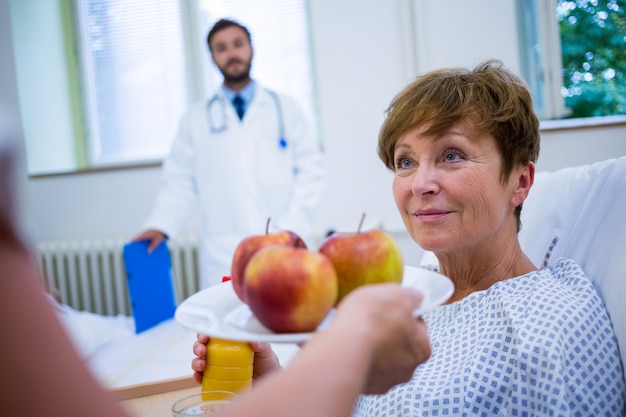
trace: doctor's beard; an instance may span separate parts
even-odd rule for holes
[[[231,61],[224,67],[219,67],[219,69],[222,74],[224,78],[224,83],[232,83],[234,84],[249,80],[250,79],[251,61],[245,62],[244,68],[240,71],[229,71],[228,68],[232,63]]]

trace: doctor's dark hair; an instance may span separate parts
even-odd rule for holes
[[[477,65],[474,69],[450,68],[432,71],[420,76],[401,91],[392,101],[387,111],[387,116],[379,132],[378,155],[387,167],[395,172],[394,150],[397,142],[404,134],[418,127],[425,127],[423,134],[436,137],[442,134],[461,121],[468,119],[473,123],[475,136],[489,134],[495,138],[502,162],[501,181],[505,183],[515,166],[525,165],[530,161],[537,162],[540,145],[539,121],[533,109],[531,93],[527,85],[522,79],[505,68],[500,60],[487,60]],[[519,228],[520,205],[516,210]]]
[[[237,27],[243,30],[246,34],[250,43],[251,43],[251,35],[249,31],[246,27],[235,21],[227,19],[219,19],[210,30],[207,36],[207,45],[212,53],[211,42],[216,33],[220,31],[229,27]]]

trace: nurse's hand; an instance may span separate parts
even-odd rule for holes
[[[364,285],[354,290],[340,302],[333,319],[327,328],[307,343],[308,346],[323,339],[326,345],[345,350],[344,354],[350,354],[349,345],[355,350],[352,354],[358,358],[358,349],[354,346],[359,346],[368,354],[369,360],[366,367],[360,368],[366,370],[362,392],[366,394],[383,394],[396,384],[408,382],[412,377],[416,367],[430,358],[431,348],[426,325],[422,318],[414,318],[413,311],[421,305],[423,296],[419,291],[393,283]]]
[[[158,246],[162,241],[166,239],[166,235],[162,232],[154,229],[150,229],[143,232],[131,239],[133,243],[134,242],[146,240],[150,241],[148,248],[148,253],[152,253]]]
[[[250,345],[254,352],[253,373],[253,381],[260,379],[272,372],[281,368],[278,358],[268,343],[263,343],[251,342]],[[193,348],[193,353],[197,357],[192,360],[192,369],[194,372],[194,380],[201,385],[202,381],[202,375],[207,365],[206,360],[207,348],[206,346],[209,340],[208,336],[197,334],[197,339],[194,343]]]

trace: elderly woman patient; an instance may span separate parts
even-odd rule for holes
[[[424,314],[432,344],[432,358],[417,368],[411,380],[380,395],[362,395],[354,408],[354,416],[476,415],[481,416],[528,415],[547,415],[618,416],[624,413],[625,383],[613,328],[601,299],[584,272],[572,259],[559,259],[549,267],[538,269],[522,251],[518,239],[522,206],[533,184],[539,149],[539,125],[526,84],[496,61],[487,61],[472,69],[442,69],[422,75],[397,95],[391,103],[379,136],[378,153],[385,165],[394,173],[393,188],[394,198],[408,232],[423,249],[434,252],[441,272],[453,280],[456,290],[447,303]],[[265,352],[256,365],[261,369],[271,358]],[[192,366],[197,372],[203,369],[204,361],[196,361]],[[205,354],[196,341],[195,353]]]

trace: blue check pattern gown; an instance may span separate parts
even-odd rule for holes
[[[523,276],[499,282],[484,291],[476,292],[457,302],[437,308],[425,314],[432,346],[432,356],[427,362],[419,366],[410,382],[395,387],[385,394],[361,396],[353,413],[358,417],[425,416],[624,416],[625,383],[616,338],[604,305],[593,285],[574,261],[560,258],[553,265]]]

